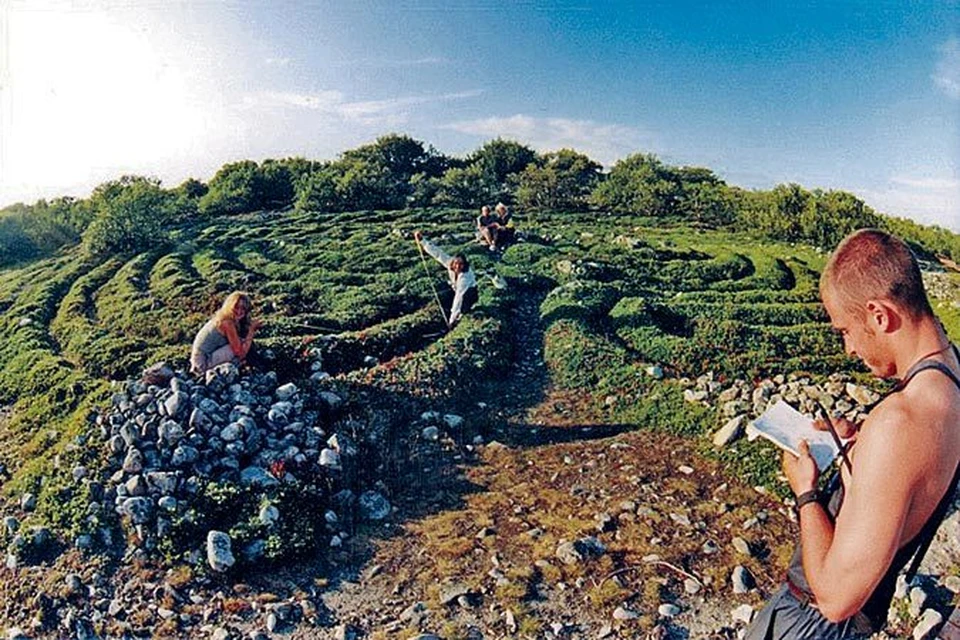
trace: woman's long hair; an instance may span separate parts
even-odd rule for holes
[[[252,306],[252,302],[250,296],[247,292],[239,291],[234,291],[228,295],[219,309],[214,316],[218,328],[226,321],[231,321],[236,325],[237,333],[241,338],[245,337],[249,329],[250,321],[250,313]],[[242,319],[238,322],[236,316],[236,310],[242,304],[247,312]]]

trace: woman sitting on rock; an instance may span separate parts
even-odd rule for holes
[[[193,343],[191,355],[191,373],[201,375],[211,368],[227,362],[242,363],[250,351],[255,333],[262,323],[259,319],[250,319],[251,300],[248,293],[236,291],[227,296],[219,310],[213,316],[200,330]]]

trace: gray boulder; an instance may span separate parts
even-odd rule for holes
[[[258,519],[260,523],[268,527],[274,525],[278,520],[280,516],[279,511],[275,505],[268,504],[263,506],[260,510]]]
[[[754,578],[745,567],[739,565],[734,568],[731,578],[734,594],[740,594],[747,593],[756,586]]]
[[[278,485],[279,481],[264,468],[256,466],[252,466],[242,469],[240,476],[240,481],[242,485],[258,488],[265,488]]]
[[[174,472],[160,471],[153,471],[145,474],[145,478],[149,486],[155,489],[160,493],[166,495],[174,493],[178,483],[178,474]]]
[[[196,462],[199,457],[199,451],[195,448],[190,446],[180,445],[175,449],[171,458],[171,465],[178,467],[187,465]]]
[[[230,536],[222,531],[210,530],[207,536],[207,558],[209,566],[215,571],[220,572],[226,571],[235,564],[235,560],[232,550],[232,542]]]
[[[29,512],[32,511],[36,508],[36,504],[37,500],[35,495],[31,493],[25,493],[21,496],[20,503],[21,510]]]
[[[131,447],[127,452],[126,456],[123,463],[122,468],[125,473],[134,474],[140,473],[143,469],[143,456],[139,450]]]
[[[338,410],[343,403],[343,399],[335,393],[330,391],[324,391],[319,393],[319,399],[331,410]]]
[[[357,455],[358,449],[356,445],[350,437],[342,433],[336,433],[328,439],[327,443],[330,448],[334,449],[339,453],[341,457],[345,457],[349,458]]]
[[[183,392],[178,391],[171,394],[164,402],[164,407],[168,416],[175,418],[183,411],[185,411],[189,403],[189,396]]]
[[[184,430],[176,421],[168,420],[160,424],[158,431],[158,437],[162,444],[171,447],[175,446],[184,436]]]
[[[229,385],[234,383],[239,375],[239,368],[233,363],[225,363],[207,371],[205,375],[205,381],[208,386],[213,380],[225,385]]]
[[[297,386],[293,383],[288,383],[276,388],[275,394],[278,400],[283,401],[289,400],[291,398],[298,392]]]
[[[713,438],[713,444],[717,447],[724,447],[741,436],[748,419],[746,415],[739,415],[727,421],[715,434]]]
[[[333,469],[341,469],[341,462],[339,453],[332,449],[326,448],[321,451],[319,462],[321,466]]]
[[[383,495],[375,491],[367,491],[359,496],[359,506],[362,517],[368,520],[381,520],[389,516],[391,509],[391,505]]]
[[[606,551],[605,547],[596,537],[590,536],[571,542],[564,542],[559,545],[555,553],[556,557],[566,564],[572,565],[581,563],[588,559],[602,556]]]
[[[121,510],[124,515],[130,518],[134,524],[143,524],[149,522],[152,518],[154,511],[154,507],[153,503],[149,498],[141,497],[131,497],[125,499],[122,504]]]

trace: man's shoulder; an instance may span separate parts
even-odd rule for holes
[[[902,392],[891,394],[872,410],[861,427],[857,447],[872,452],[871,456],[898,457],[905,463],[910,460],[916,460],[923,464],[923,460],[935,454],[938,448],[933,440],[941,430],[934,428],[938,422],[949,418],[944,398],[934,393],[915,393],[909,388]]]
[[[886,453],[905,447],[909,439],[910,426],[915,420],[915,416],[909,405],[900,397],[895,394],[885,399],[872,410],[861,425],[858,437],[857,447],[862,452],[866,450],[874,450]]]
[[[946,421],[953,423],[960,415],[960,391],[953,381],[941,372],[936,370],[926,370],[917,373],[914,379],[903,389],[886,397],[869,415],[865,424],[875,424],[883,425],[882,429],[896,429],[902,432],[906,427],[913,432],[913,427],[931,426]]]

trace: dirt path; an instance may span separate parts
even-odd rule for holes
[[[514,338],[514,357],[507,374],[484,389],[467,418],[478,425],[486,444],[476,447],[467,442],[451,442],[411,459],[413,484],[400,503],[405,520],[389,536],[357,537],[353,542],[364,562],[342,567],[321,599],[331,621],[347,624],[370,637],[404,637],[428,630],[443,637],[596,637],[607,625],[613,637],[735,638],[730,612],[738,603],[758,606],[777,581],[775,559],[789,551],[790,526],[778,503],[729,478],[715,462],[702,458],[691,440],[637,431],[635,426],[604,424],[583,395],[550,389],[543,357],[543,331],[538,311],[545,292],[522,296],[508,318]],[[606,553],[598,559],[570,567],[556,557],[560,543],[594,535],[606,546]],[[729,574],[738,563],[748,567],[762,590],[733,598]],[[756,557],[738,557],[731,540],[739,535],[748,541]],[[634,620],[614,620],[613,611],[621,605],[638,614]],[[662,603],[680,607],[677,617],[662,617],[656,611]],[[294,637],[324,637],[331,630],[300,629]],[[700,585],[696,594],[688,592],[683,580],[692,575]],[[459,590],[466,593],[447,602],[448,595]],[[614,524],[598,525],[608,516]]]

